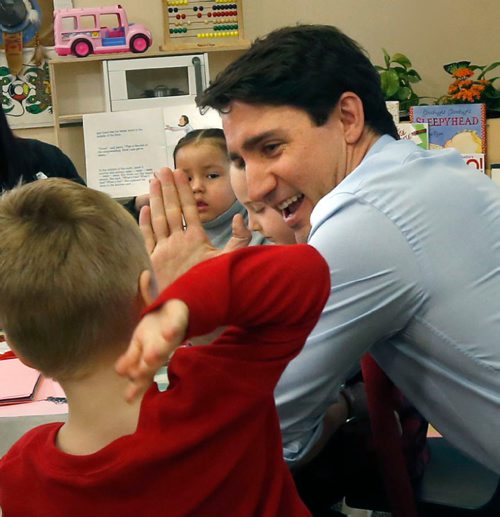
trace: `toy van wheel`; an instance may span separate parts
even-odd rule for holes
[[[136,34],[131,38],[130,43],[130,50],[135,53],[140,53],[144,52],[148,49],[149,45],[149,39],[144,35],[140,34]]]
[[[72,52],[75,56],[80,57],[85,57],[92,53],[93,49],[91,44],[87,41],[83,39],[79,39],[74,42],[72,46]]]

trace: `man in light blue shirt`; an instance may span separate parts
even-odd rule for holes
[[[451,443],[500,474],[500,190],[485,176],[468,167],[455,150],[425,151],[407,141],[398,141],[395,126],[385,107],[379,76],[359,46],[340,31],[330,26],[302,26],[280,29],[255,42],[243,56],[227,68],[198,99],[199,104],[220,110],[232,161],[247,173],[249,198],[275,207],[300,239],[318,248],[331,266],[332,291],[319,322],[302,353],[289,365],[275,393],[283,431],[284,453],[290,465],[302,463],[322,438],[324,412],[337,399],[339,387],[364,353],[370,351],[387,374],[416,407]]]

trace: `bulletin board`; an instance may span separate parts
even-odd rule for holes
[[[248,46],[248,42],[244,40],[244,34],[242,8],[242,0],[231,1],[221,0],[162,0],[162,5],[164,21],[164,43],[161,47],[162,51],[185,50],[219,48],[244,47]]]

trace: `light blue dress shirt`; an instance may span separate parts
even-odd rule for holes
[[[309,243],[318,249],[330,265],[332,282],[331,294],[319,321],[300,355],[290,363],[275,392],[282,426],[285,458],[292,466],[308,452],[321,433],[324,409],[334,401],[347,373],[369,349],[383,369],[424,416],[453,444],[500,474],[500,189],[486,176],[469,167],[455,150],[426,151],[407,141],[398,141],[384,135],[376,142],[359,166],[317,204],[311,216],[312,227]]]

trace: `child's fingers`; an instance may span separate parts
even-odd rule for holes
[[[156,241],[169,236],[169,230],[167,220],[165,214],[164,202],[161,183],[159,179],[156,177],[150,180],[150,213],[151,225]]]
[[[149,206],[143,206],[139,214],[139,227],[142,234],[148,253],[151,254],[155,248],[156,242],[151,220],[151,211]]]
[[[125,396],[126,401],[130,403],[132,403],[140,394],[144,390],[143,386],[137,384],[133,382],[130,382],[126,389]]]
[[[179,300],[171,300],[158,310],[147,315],[141,320],[134,333],[127,351],[119,358],[115,365],[116,371],[121,375],[128,377],[130,382],[125,394],[126,400],[131,401],[147,388],[153,382],[154,376],[158,369],[165,364],[171,355],[184,339],[188,323],[189,310],[186,304]]]
[[[191,187],[186,176],[182,171],[176,170],[173,174],[174,179],[179,198],[182,211],[187,226],[192,227],[196,225],[201,226],[201,223],[198,211]]]
[[[161,183],[164,203],[165,213],[170,232],[182,231],[183,227],[183,218],[182,209],[172,171],[170,169],[164,168],[159,171],[158,177]]]
[[[223,249],[223,253],[229,252],[246,247],[250,244],[252,237],[252,233],[246,225],[243,217],[241,214],[237,214],[233,217],[232,224],[232,236],[226,244]]]
[[[127,350],[123,355],[119,357],[115,364],[115,368],[117,372],[121,375],[126,376],[130,376],[130,374],[139,364],[142,351],[142,348],[139,341],[133,338],[133,339]]]

